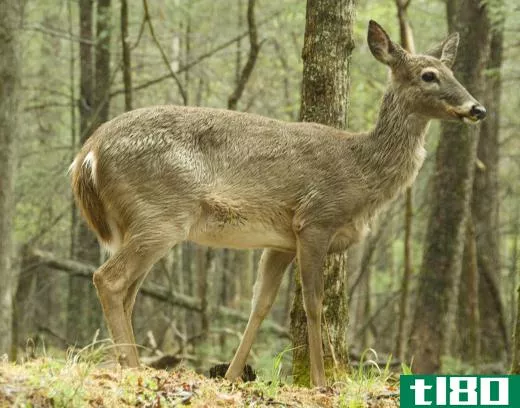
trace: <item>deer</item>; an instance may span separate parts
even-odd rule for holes
[[[379,24],[371,20],[368,27],[368,46],[375,59],[388,67],[391,72],[374,129],[364,132],[349,132],[314,123],[286,122],[248,113],[210,108],[168,105],[142,108],[124,113],[100,126],[84,144],[70,167],[72,187],[77,205],[88,225],[111,255],[92,276],[120,365],[137,368],[139,361],[132,325],[132,314],[137,293],[152,266],[176,244],[186,241],[208,246],[244,249],[263,248],[255,284],[250,315],[243,336],[225,375],[228,380],[235,380],[242,372],[258,330],[273,304],[286,269],[295,258],[298,263],[307,322],[311,381],[314,386],[326,386],[321,329],[321,322],[324,287],[322,271],[327,254],[341,252],[362,239],[379,209],[412,184],[425,158],[425,139],[430,120],[437,119],[477,123],[485,118],[486,110],[456,79],[451,69],[457,53],[459,35],[455,32],[424,54],[410,54],[392,40]]]

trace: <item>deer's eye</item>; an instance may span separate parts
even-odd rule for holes
[[[435,73],[431,71],[426,71],[428,72],[424,72],[421,76],[421,79],[426,82],[431,82],[436,80],[437,79]]]

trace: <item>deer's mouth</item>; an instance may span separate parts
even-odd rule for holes
[[[478,117],[470,114],[459,114],[459,119],[465,123],[468,124],[475,124],[482,120]]]
[[[467,124],[476,124],[482,120],[482,119],[475,115],[474,115],[470,112],[461,111],[456,109],[450,109],[449,113],[455,118]]]
[[[476,124],[483,120],[486,116],[486,109],[481,105],[477,103],[473,103],[469,109],[465,107],[455,108],[452,107],[448,109],[449,113],[457,118],[467,124]]]

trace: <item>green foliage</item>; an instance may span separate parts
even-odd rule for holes
[[[283,358],[288,355],[289,352],[292,352],[293,348],[287,346],[284,350],[277,354],[272,363],[272,366],[269,375],[266,379],[269,383],[277,385],[281,384],[283,382],[282,373],[283,365],[285,360],[287,364],[287,359]]]
[[[368,399],[371,394],[376,394],[396,389],[391,374],[390,365],[392,357],[389,355],[386,365],[381,368],[378,364],[378,355],[376,351],[372,349],[367,349],[362,354],[357,369],[353,369],[350,373],[345,373],[340,382],[343,386],[340,395],[340,407],[345,408],[352,408],[365,407]]]
[[[458,358],[450,356],[444,356],[442,359],[442,373],[446,375],[456,375],[454,374],[467,375],[474,374],[478,373],[478,369],[471,364],[467,363],[463,361]]]
[[[288,346],[283,350],[277,354],[271,362],[270,370],[258,369],[258,379],[255,381],[254,386],[261,394],[266,396],[269,398],[274,398],[282,385],[287,382],[287,376],[284,372],[284,362],[290,368],[290,361],[287,357],[293,349]]]
[[[401,363],[401,370],[403,375],[413,375],[413,373],[411,365],[409,366],[405,363]]]

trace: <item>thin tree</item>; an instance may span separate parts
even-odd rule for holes
[[[123,60],[123,67],[122,65],[123,73],[124,92],[125,100],[125,111],[132,110],[132,101],[133,97],[132,92],[131,58],[131,52],[129,40],[128,25],[128,4],[127,0],[121,0],[120,20],[121,38],[121,44]]]
[[[490,113],[486,121],[482,123],[477,151],[477,155],[480,165],[476,167],[473,188],[473,197],[471,205],[475,230],[477,257],[477,263],[479,275],[479,298],[481,341],[481,355],[483,362],[504,361],[509,355],[509,331],[507,327],[501,293],[500,279],[501,275],[500,255],[499,206],[499,178],[498,173],[499,151],[500,102],[502,90],[501,70],[503,57],[504,29],[505,11],[503,1],[495,0],[487,7],[493,7],[493,14],[490,53],[487,66],[486,85],[483,102]]]
[[[0,9],[0,68],[0,282],[0,355],[11,352],[12,334],[13,295],[16,284],[16,275],[13,260],[13,218],[15,209],[14,192],[14,183],[16,171],[17,155],[17,147],[18,115],[19,100],[18,93],[20,77],[19,44],[18,40],[21,8],[19,0],[7,0],[2,2]]]
[[[441,357],[448,353],[453,330],[461,267],[466,224],[469,215],[479,128],[466,126],[462,123],[452,122],[444,122],[442,126],[441,138],[436,153],[436,168],[434,179],[432,210],[429,216],[422,264],[419,277],[419,285],[411,336],[410,351],[414,356],[414,372],[421,373],[437,372],[441,366]],[[448,27],[450,32],[459,31],[461,36],[459,52],[453,70],[465,87],[478,99],[482,96],[485,65],[489,48],[489,24],[488,7],[483,7],[480,0],[447,0]]]
[[[109,119],[110,58],[111,8],[111,0],[97,0],[96,30],[94,35],[94,0],[80,0],[79,6],[80,30],[80,37],[85,40],[79,45],[80,61],[80,98],[79,102],[80,122],[80,143],[83,144],[97,127]],[[72,275],[69,279],[69,291],[67,317],[67,337],[69,341],[81,344],[88,342],[94,334],[95,330],[100,327],[102,314],[93,284],[85,287],[85,283]],[[97,240],[82,220],[77,226],[73,226],[76,230],[74,247],[76,251],[74,257],[78,260],[95,265],[100,264],[100,250]]]
[[[395,348],[395,354],[398,359],[403,360],[405,353],[406,325],[408,314],[408,304],[409,286],[412,274],[412,230],[413,208],[413,191],[411,186],[406,188],[405,199],[405,224],[404,247],[404,271],[401,283],[401,288],[399,309],[398,322],[398,329]],[[415,50],[412,31],[407,12],[411,0],[396,0],[397,12],[400,30],[400,42],[404,49],[413,54]]]
[[[520,374],[520,287],[515,288],[517,293],[516,300],[516,314],[514,310],[512,312],[514,332],[513,336],[512,359],[511,374]],[[511,252],[511,265],[510,276],[512,277],[512,281],[516,287],[516,282],[519,248],[518,241],[518,237],[520,229],[520,204],[517,204],[515,211],[515,219],[513,223],[513,240]],[[515,297],[513,292],[511,295],[512,304],[515,304]]]
[[[84,41],[79,43],[80,69],[79,113],[80,127],[80,143],[83,144],[89,131],[94,111],[94,58],[92,44],[94,39],[93,28],[93,0],[81,0],[79,4],[80,36]],[[68,284],[67,316],[66,329],[68,342],[81,344],[87,341],[86,327],[83,323],[87,316],[88,298],[84,296],[85,282],[75,276],[70,276]],[[76,251],[73,255],[75,259],[95,265],[99,264],[99,251],[97,241],[80,217],[74,217],[73,221],[78,220],[77,224],[72,224],[73,234],[73,242],[71,246]]]
[[[457,315],[458,319],[457,324],[458,327],[457,334],[454,339],[454,343],[459,346],[461,358],[471,363],[477,372],[480,362],[480,333],[479,328],[480,324],[479,301],[479,271],[477,265],[477,252],[474,221],[470,215],[467,221],[463,257],[463,261],[460,284]]]
[[[339,128],[346,128],[349,94],[349,60],[354,47],[353,36],[354,0],[307,0],[305,36],[302,55],[304,64],[303,69],[302,95],[300,117],[301,121],[312,121]],[[325,297],[322,325],[326,372],[329,377],[333,374],[335,368],[341,369],[346,367],[348,361],[346,337],[348,318],[346,271],[346,254],[327,257],[324,273]],[[298,282],[291,317],[291,332],[293,339],[293,379],[296,384],[309,385],[309,361],[306,318],[302,303],[301,287]]]
[[[94,119],[95,121],[91,131],[96,129],[101,124],[108,121],[110,108],[109,103],[109,97],[110,79],[110,59],[111,21],[111,0],[97,0],[96,27],[95,65],[95,88],[94,86],[95,111],[97,114]]]

